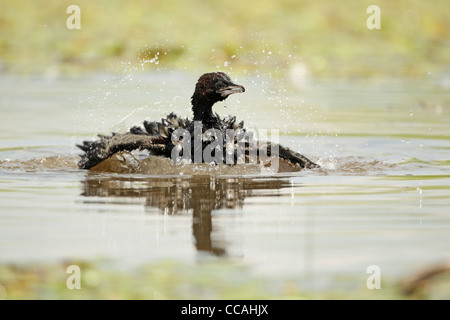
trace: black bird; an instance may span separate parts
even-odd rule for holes
[[[231,94],[245,92],[245,88],[232,82],[229,76],[222,72],[203,74],[197,82],[194,93],[191,99],[193,115],[193,120],[179,117],[172,112],[160,122],[152,122],[144,121],[143,127],[133,127],[126,133],[120,134],[114,133],[109,136],[98,135],[100,139],[93,141],[85,141],[77,147],[84,151],[78,164],[80,169],[90,169],[119,151],[147,150],[154,155],[166,157],[170,157],[174,154],[180,156],[188,156],[193,162],[198,162],[196,151],[202,151],[209,146],[214,162],[230,164],[228,156],[231,151],[225,147],[232,147],[232,164],[237,162],[236,149],[241,146],[239,138],[246,134],[243,122],[237,123],[236,117],[232,116],[222,119],[217,113],[213,113],[212,108],[216,102],[225,100]],[[244,148],[244,153],[247,158],[252,151],[261,151],[264,145],[265,156],[275,156],[291,169],[287,171],[296,171],[306,168],[318,168],[319,166],[302,155],[279,145],[264,144],[258,143],[253,144],[247,143]],[[180,147],[182,142],[188,142],[187,136],[178,135],[180,132],[189,133],[191,140],[190,149]],[[201,133],[201,145],[196,144],[196,134]],[[216,130],[212,137],[207,135],[210,129]],[[235,133],[233,137],[228,140],[226,138],[229,132]],[[221,157],[219,151],[224,151]],[[201,157],[200,162],[206,161]],[[180,131],[176,129],[185,129]]]

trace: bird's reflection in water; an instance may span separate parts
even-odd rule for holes
[[[292,187],[292,182],[289,178],[245,177],[226,177],[204,176],[176,177],[137,177],[110,175],[88,174],[84,182],[82,195],[88,197],[111,197],[144,198],[146,208],[158,208],[162,214],[175,215],[181,215],[192,214],[192,227],[196,250],[211,253],[218,256],[226,254],[226,239],[218,239],[217,236],[212,236],[213,231],[218,231],[213,222],[212,211],[222,209],[241,209],[246,198],[261,195],[279,195],[281,188]]]

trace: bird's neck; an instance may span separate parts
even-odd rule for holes
[[[212,111],[212,108],[215,102],[216,101],[209,101],[205,99],[200,100],[193,98],[192,101],[192,108],[194,116],[193,120],[196,121],[200,121],[205,124],[216,120],[216,117]]]
[[[216,116],[213,114],[212,109],[207,109],[209,110],[201,110],[197,112],[194,112],[194,116],[193,120],[196,121],[200,121],[203,123],[208,123],[213,122],[216,120]]]

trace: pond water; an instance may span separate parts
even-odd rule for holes
[[[365,285],[368,266],[377,265],[385,277],[397,280],[420,267],[450,260],[450,92],[437,79],[374,81],[312,81],[301,88],[275,80],[239,76],[236,82],[246,87],[245,94],[235,95],[213,108],[221,115],[234,114],[251,128],[278,129],[280,143],[302,153],[321,165],[321,169],[279,174],[257,174],[242,167],[226,170],[201,166],[185,171],[166,173],[156,168],[142,174],[93,172],[77,169],[79,151],[75,145],[100,133],[121,132],[145,119],[159,119],[171,111],[190,116],[190,97],[198,75],[169,72],[116,75],[99,74],[73,78],[43,78],[1,77],[0,83],[0,264],[110,259],[125,267],[170,260],[195,264],[202,256],[232,260],[249,266],[252,273],[273,279],[291,277],[310,288],[320,288],[329,279],[351,275]]]

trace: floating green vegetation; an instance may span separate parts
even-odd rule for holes
[[[380,290],[368,290],[365,280],[355,286],[355,277],[346,275],[336,276],[327,290],[307,290],[298,279],[287,278],[278,280],[253,275],[250,268],[228,260],[211,260],[207,260],[193,264],[170,261],[163,261],[131,270],[120,268],[102,260],[94,263],[80,262],[24,265],[0,265],[0,299],[179,299],[215,299],[219,300],[224,299],[394,299],[417,298],[427,299],[448,297],[448,292],[441,289],[448,285],[449,277],[444,274],[437,277],[430,285],[430,278],[426,287],[421,287],[413,281],[406,283],[382,281]],[[72,264],[78,267],[80,278],[78,285],[71,279],[76,272],[68,268]],[[410,291],[407,296],[402,293],[405,287]]]

